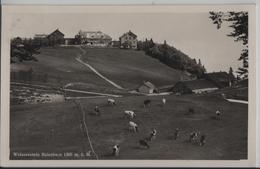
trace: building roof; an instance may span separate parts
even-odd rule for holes
[[[183,83],[184,85],[192,90],[200,89],[213,88],[219,88],[216,85],[208,80],[204,79],[199,79],[195,80],[187,81],[182,81],[178,83]]]
[[[55,31],[48,35],[48,37],[49,37],[54,34],[59,34],[63,36],[65,35],[58,29],[55,30]]]
[[[125,33],[121,36],[118,38],[120,38],[127,35],[134,37],[132,38],[137,38],[137,35],[132,32],[131,31],[130,29],[129,31]]]
[[[142,86],[144,85],[145,86],[151,89],[156,89],[156,88],[151,82],[147,81],[145,81]]]
[[[112,38],[108,35],[100,31],[81,31],[80,29],[79,34],[79,35],[85,38],[92,39],[107,39],[112,40]]]

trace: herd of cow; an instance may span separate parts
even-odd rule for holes
[[[189,142],[193,144],[196,144],[202,146],[206,143],[206,135],[204,134],[200,134],[200,132],[198,131],[194,131],[189,134]],[[134,110],[125,110],[124,113],[124,117],[129,119],[129,132],[133,132],[134,133],[138,132],[138,126],[133,120],[136,116],[136,114]],[[148,149],[150,148],[149,142],[150,142],[155,139],[157,134],[157,130],[155,129],[154,129],[150,132],[149,136],[139,140],[139,142],[140,146],[145,148]],[[116,146],[115,144],[112,150],[112,154],[115,156],[118,156],[119,154],[120,149],[120,145],[117,144]],[[178,140],[176,139],[178,138],[180,133],[180,129],[178,128],[176,128],[174,132],[174,140]],[[114,106],[117,104],[115,100],[110,98],[108,98],[107,103],[108,101],[108,105]],[[150,99],[146,99],[143,103],[144,107],[145,108],[151,104],[151,100]],[[220,120],[221,118],[222,113],[218,110],[217,109],[215,119]],[[94,111],[96,115],[102,115],[98,106],[95,106]],[[166,98],[162,98],[162,105],[165,106],[166,102]],[[194,110],[193,109],[189,109],[190,112],[191,110],[194,114]]]

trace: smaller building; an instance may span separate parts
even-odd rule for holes
[[[138,40],[137,39],[137,35],[136,35],[132,32],[129,30],[130,31],[125,33],[120,37],[119,38],[120,44],[120,48],[129,49],[137,49],[137,44]]]
[[[48,40],[49,40],[49,44],[50,46],[54,46],[64,44],[65,40],[64,39],[64,34],[58,29],[56,29],[56,30],[47,36]]]
[[[137,91],[141,93],[150,94],[154,93],[158,93],[158,89],[154,86],[156,85],[154,85],[150,82],[148,81],[144,81],[142,85],[138,87]]]
[[[215,90],[219,89],[215,84],[210,81],[209,81],[205,79],[196,79],[198,80],[185,81],[181,81],[175,84],[170,90],[170,92],[184,94],[189,94],[193,93],[198,94],[207,92],[211,92]]]

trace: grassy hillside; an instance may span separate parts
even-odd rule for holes
[[[140,85],[144,80],[148,80],[158,86],[173,84],[178,81],[183,73],[182,72],[169,67],[146,55],[141,51],[128,50],[116,49],[86,48],[86,54],[82,56],[82,59],[86,61],[96,69],[104,76],[125,88],[134,89]],[[77,47],[58,47],[54,48],[42,48],[40,54],[35,56],[39,62],[29,61],[11,64],[11,72],[17,72],[20,70],[27,70],[32,67],[34,77],[32,81],[35,83],[46,83],[61,86],[73,82],[73,83],[77,82],[84,83],[84,87],[91,90],[95,88],[96,90],[115,89],[110,84],[99,77],[88,68],[75,60],[76,57],[83,52]],[[39,78],[46,75],[47,79],[45,81]]]
[[[171,68],[159,62],[159,61],[148,56],[142,51],[127,50],[121,49],[115,49],[109,48],[111,49],[93,48],[85,48],[86,53],[82,58],[89,63],[101,73],[113,81],[126,88],[135,88],[142,84],[144,80],[148,80],[155,84],[156,86],[160,86],[169,84],[173,84],[180,80],[180,76],[184,74],[181,71]]]
[[[141,102],[147,97],[141,96],[132,96],[117,99],[119,104],[114,107],[107,105],[106,98],[80,100],[86,111],[86,121],[95,151],[101,159],[205,159],[232,159],[234,160],[247,158],[247,132],[248,106],[242,104],[230,103],[222,99],[210,96],[196,96],[188,95],[186,96],[167,96],[167,104],[163,108],[161,104],[161,97],[150,97],[152,104],[150,108],[144,109]],[[79,124],[80,120],[77,107],[70,101],[65,103],[40,104],[36,105],[20,105],[11,107],[11,151],[30,152],[30,151],[57,152],[65,152],[69,151],[74,152],[88,151],[90,149],[87,144],[88,142],[82,138],[81,131]],[[133,121],[139,125],[140,132],[135,134],[128,132],[128,119],[123,119],[123,110],[131,110],[135,108],[137,116]],[[195,129],[206,135],[206,144],[202,147],[188,142],[189,133]],[[151,148],[147,150],[139,147],[138,140],[146,137],[153,128],[156,128],[158,132],[157,138],[151,143]],[[120,144],[121,148],[120,154],[117,158],[110,155],[113,144]],[[218,108],[223,114],[223,119],[219,121],[212,118]],[[100,106],[101,116],[95,116],[91,115],[96,104]],[[177,140],[173,140],[174,132],[176,127],[180,128],[180,136]],[[188,108],[194,108],[195,114],[188,114]],[[51,129],[54,129],[55,133],[51,136]]]
[[[61,86],[73,82],[79,82],[84,83],[89,88],[110,88],[110,85],[106,83],[100,78],[95,75],[92,71],[88,69],[83,65],[79,64],[75,59],[76,56],[80,54],[80,50],[75,47],[59,47],[55,48],[42,48],[40,54],[35,56],[38,60],[38,62],[30,61],[18,63],[11,64],[11,71],[28,70],[26,69],[32,68],[36,79],[32,82],[37,84],[41,83],[45,83],[41,79],[37,79],[37,76],[47,74],[47,84],[53,85],[57,85]]]

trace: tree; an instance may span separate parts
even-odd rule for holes
[[[193,60],[194,64],[197,64],[197,62],[195,58]]]
[[[199,58],[198,65],[201,66],[202,66],[201,61]]]
[[[33,39],[26,39],[22,40],[22,39],[18,37],[11,40],[11,46],[10,51],[11,55],[10,60],[11,58],[11,63],[15,63],[14,58],[17,58],[20,62],[24,61],[28,61],[32,60],[37,61],[37,57],[36,59],[33,55],[41,53],[39,52],[40,46],[38,44],[34,44],[32,40]]]
[[[204,73],[208,72],[207,71],[204,65],[202,66],[203,72]]]
[[[208,18],[212,19],[213,23],[217,25],[217,29],[220,29],[223,22],[227,22],[230,24],[229,27],[233,28],[233,31],[228,34],[227,36],[229,36],[233,37],[235,41],[241,41],[244,46],[244,47],[238,60],[243,62],[243,67],[239,68],[237,72],[239,74],[244,78],[248,78],[248,12],[244,11],[236,12],[215,12],[211,11],[210,13],[209,11],[210,17]]]
[[[167,46],[167,43],[165,39],[164,42],[164,46]]]
[[[233,70],[231,66],[229,70],[229,75],[232,77],[234,77]]]

